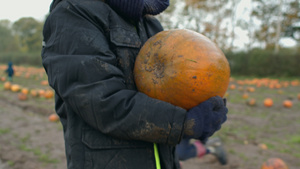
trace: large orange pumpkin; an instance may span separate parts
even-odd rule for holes
[[[271,158],[269,159],[265,162],[262,164],[261,169],[288,169],[288,167],[284,161],[279,158]]]
[[[150,38],[141,49],[135,61],[134,74],[135,82],[138,90],[151,97],[168,102],[186,109],[189,109],[208,99],[209,98],[217,95],[223,97],[228,87],[230,78],[230,69],[228,61],[223,53],[210,39],[199,33],[190,30],[180,29],[163,31]]]

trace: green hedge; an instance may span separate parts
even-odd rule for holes
[[[300,50],[291,50],[285,49],[276,54],[272,51],[263,50],[259,49],[256,49],[249,52],[227,53],[225,54],[230,64],[231,70],[231,75],[254,76],[262,77],[271,76],[281,77],[292,76],[290,77],[300,76]]]
[[[257,49],[247,52],[243,52],[231,53],[229,52],[225,54],[230,64],[231,70],[231,75],[246,76],[251,76],[264,77],[268,76],[293,77],[300,77],[300,49],[296,50],[291,50],[285,49],[276,54],[272,51]],[[16,65],[21,65],[42,66],[41,52],[26,53],[14,52],[9,53],[0,53],[0,63],[7,64],[10,60]]]
[[[25,65],[38,66],[42,66],[42,63],[41,52],[24,53],[18,52],[11,52],[9,53],[0,53],[0,63],[5,64],[6,64],[10,61],[12,61],[14,65]]]

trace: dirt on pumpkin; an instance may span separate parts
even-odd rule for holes
[[[275,92],[266,92],[263,90],[249,94],[257,99],[257,105],[253,107],[247,106],[242,98],[240,90],[230,90],[228,96],[228,109],[229,107],[228,119],[221,129],[214,136],[218,136],[223,140],[228,156],[228,165],[221,166],[213,155],[207,155],[202,158],[195,158],[182,162],[182,169],[260,169],[261,164],[269,158],[275,157],[283,159],[291,169],[298,169],[300,165],[300,102],[293,94],[300,93],[300,86],[287,89],[289,99],[293,100],[294,106],[289,109],[282,107],[281,100],[286,99],[288,95],[280,95]],[[62,126],[59,122],[50,122],[47,117],[54,112],[54,103],[53,99],[38,98],[29,97],[27,101],[19,101],[16,93],[0,89],[0,169],[62,169],[67,168],[64,150],[64,146]],[[274,98],[274,106],[270,108],[265,108],[261,102],[266,97],[270,97]]]

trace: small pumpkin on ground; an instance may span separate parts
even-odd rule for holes
[[[55,97],[54,96],[54,92],[51,90],[46,90],[44,94],[44,97],[48,99]]]
[[[43,80],[42,82],[41,80],[41,85],[47,86],[48,84],[49,86],[48,81],[48,80]]]
[[[38,95],[38,91],[34,89],[33,88],[30,92],[30,95],[34,97],[37,97]]]
[[[264,101],[264,106],[267,107],[272,107],[273,105],[273,100],[270,98],[266,98]]]
[[[228,87],[232,90],[235,90],[236,89],[236,85],[234,84],[232,84]]]
[[[243,99],[248,99],[249,97],[248,93],[244,93],[242,96]]]
[[[293,102],[290,100],[284,100],[283,102],[283,106],[286,108],[291,108],[293,106]]]
[[[226,92],[227,91],[230,79],[230,69],[228,61],[222,51],[209,39],[203,35],[190,30],[180,29],[159,32],[148,40],[141,49],[135,61],[134,73],[134,77],[137,88],[140,91],[151,97],[171,103],[182,108],[189,109],[195,106],[213,96],[218,96],[223,97]]]
[[[253,87],[248,87],[247,90],[249,92],[255,92],[255,88]]]
[[[11,91],[15,92],[19,92],[21,90],[21,86],[17,84],[13,84],[11,87]]]
[[[26,95],[29,94],[29,89],[27,88],[22,88],[21,90],[21,94],[22,93]]]
[[[265,150],[269,149],[268,148],[268,146],[266,144],[262,143],[261,143],[258,145],[260,149]]]
[[[44,89],[38,89],[37,93],[38,91],[38,96],[40,97],[44,97],[45,91]]]
[[[11,86],[12,86],[11,82],[8,81],[4,83],[4,89],[7,90],[11,90]]]
[[[59,120],[59,116],[55,113],[51,113],[53,114],[49,115],[48,120],[49,118],[49,121],[53,122],[57,122]]]
[[[256,100],[253,98],[249,99],[248,99],[246,103],[248,104],[246,105],[252,106],[256,106]]]
[[[285,162],[282,159],[278,158],[271,158],[269,159],[265,162],[262,164],[261,169],[289,169]]]
[[[6,77],[1,77],[1,81],[4,81],[2,82],[6,81]]]
[[[27,95],[23,93],[18,93],[18,99],[22,101],[24,101],[28,99]]]

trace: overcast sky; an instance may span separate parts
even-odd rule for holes
[[[23,17],[32,17],[38,20],[43,21],[48,13],[50,4],[51,4],[52,0],[0,0],[0,20],[7,19],[11,21],[12,22],[14,22]],[[244,18],[242,19],[247,19],[247,13],[245,16],[245,8],[249,7],[251,0],[242,0],[237,10],[238,16]],[[246,41],[248,38],[246,33],[241,30],[236,30],[237,32],[240,31],[238,35],[241,35],[238,40],[239,41]],[[286,41],[285,44],[287,44]]]
[[[44,20],[44,17],[48,14],[50,3],[51,5],[52,0],[0,0],[0,20],[7,19],[8,19],[13,22],[14,22],[23,17],[32,17],[38,20]]]
[[[51,4],[52,0],[0,0],[0,20],[7,19],[11,20],[13,22],[23,17],[32,17],[38,20],[43,20],[45,16],[48,13],[50,4]],[[247,6],[244,4],[249,4],[249,1],[252,1],[250,0],[243,0],[242,6]]]
[[[13,22],[23,17],[32,17],[38,20],[43,20],[45,16],[48,13],[50,4],[51,4],[52,0],[0,0],[0,20],[7,19],[11,20]],[[252,1],[250,0],[243,0],[242,6],[247,6],[244,4],[249,4],[249,1]],[[243,7],[239,9],[242,9],[243,11]]]

